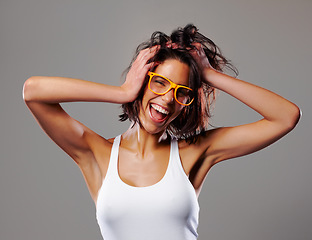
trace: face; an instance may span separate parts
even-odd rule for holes
[[[158,95],[152,92],[146,86],[139,115],[140,122],[147,132],[154,134],[160,133],[164,131],[168,126],[181,112],[185,106],[181,105],[175,100],[174,95],[174,89],[172,89],[167,93],[163,95]],[[189,73],[190,71],[189,66],[183,63],[178,60],[170,59],[157,66],[157,68],[153,71],[169,79],[173,82],[177,84],[182,85],[189,86]]]

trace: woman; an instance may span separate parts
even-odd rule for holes
[[[155,32],[150,40],[140,45],[128,71],[125,82],[119,87],[69,78],[36,76],[28,79],[24,86],[24,98],[27,105],[44,131],[57,144],[77,163],[83,174],[92,198],[96,204],[97,218],[103,236],[105,240],[141,239],[197,239],[198,214],[199,210],[197,199],[206,175],[212,166],[224,160],[246,155],[261,149],[276,141],[294,128],[300,118],[300,111],[296,105],[276,94],[262,88],[227,75],[221,72],[227,67],[236,72],[212,41],[198,32],[196,26],[188,25],[173,32],[170,37],[160,32]],[[105,139],[71,117],[61,108],[60,103],[74,101],[107,102],[123,104],[122,120],[131,119],[132,125],[126,132],[114,139]],[[216,89],[226,92],[262,115],[263,119],[253,123],[232,127],[225,127],[208,130],[209,107],[213,99]]]

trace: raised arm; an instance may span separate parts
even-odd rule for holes
[[[51,139],[71,157],[78,165],[84,176],[92,198],[96,202],[97,192],[101,185],[102,174],[97,160],[92,150],[90,140],[95,139],[101,138],[82,124],[68,115],[59,104],[60,102],[79,101],[101,101],[102,97],[99,90],[106,91],[110,90],[117,92],[121,91],[116,87],[104,86],[100,84],[85,81],[77,79],[73,79],[57,77],[46,77],[37,76],[29,78],[25,83],[23,92],[24,98],[26,104],[41,127]],[[107,141],[103,139],[104,145]]]
[[[132,101],[136,98],[143,83],[146,74],[153,63],[148,63],[148,60],[155,54],[157,47],[141,51],[128,74],[125,83],[121,86],[113,86],[77,79],[58,77],[53,77],[35,76],[27,79],[24,85],[23,95],[25,102],[42,128],[56,144],[57,144],[77,162],[81,160],[83,155],[91,150],[88,142],[85,138],[86,134],[95,134],[79,122],[70,117],[62,108],[59,103],[66,102],[82,101],[95,102],[125,103]]]
[[[226,75],[215,70],[211,67],[200,46],[196,45],[198,49],[196,57],[201,66],[204,79],[212,86],[231,95],[251,108],[263,116],[263,119],[253,123],[232,127],[221,128],[214,131],[206,140],[207,145],[206,158],[213,158],[214,163],[227,159],[237,157],[251,153],[261,149],[273,143],[293,129],[297,123],[300,117],[300,110],[296,105],[280,96],[266,89]]]
[[[126,101],[125,95],[121,87],[110,86],[102,84],[76,79],[57,77],[51,77],[35,76],[28,79],[27,80],[24,85],[24,99],[26,104],[41,127],[52,140],[59,146],[72,158],[79,164],[83,162],[80,161],[87,159],[86,155],[91,153],[90,145],[86,138],[86,134],[95,134],[82,124],[68,115],[63,109],[59,103],[66,102],[82,101],[99,102],[113,102],[117,103]]]
[[[149,63],[149,59],[155,55],[157,47],[152,47],[154,48],[142,50],[135,61],[134,61],[123,85],[119,87],[70,78],[35,76],[27,79],[24,85],[23,96],[26,104],[41,127],[54,142],[60,147],[77,163],[83,174],[90,192],[92,198],[96,202],[98,191],[101,185],[104,172],[100,166],[108,167],[108,161],[99,163],[99,155],[101,159],[108,159],[110,143],[99,135],[95,133],[79,122],[68,115],[62,108],[59,103],[79,101],[121,103],[132,102],[137,96],[141,88],[147,72],[153,63]]]

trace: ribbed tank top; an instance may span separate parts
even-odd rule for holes
[[[104,240],[196,240],[198,236],[197,232],[199,212],[199,206],[196,194],[194,189],[183,169],[179,155],[178,145],[177,140],[171,140],[169,163],[165,174],[160,181],[150,186],[142,187],[136,187],[128,185],[120,179],[118,171],[118,155],[121,135],[114,138],[108,169],[98,194],[96,209],[96,217]]]

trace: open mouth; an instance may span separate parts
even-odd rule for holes
[[[169,116],[169,111],[165,109],[159,105],[157,104],[152,104],[154,103],[150,104],[150,115],[153,121],[160,123],[165,121]]]

